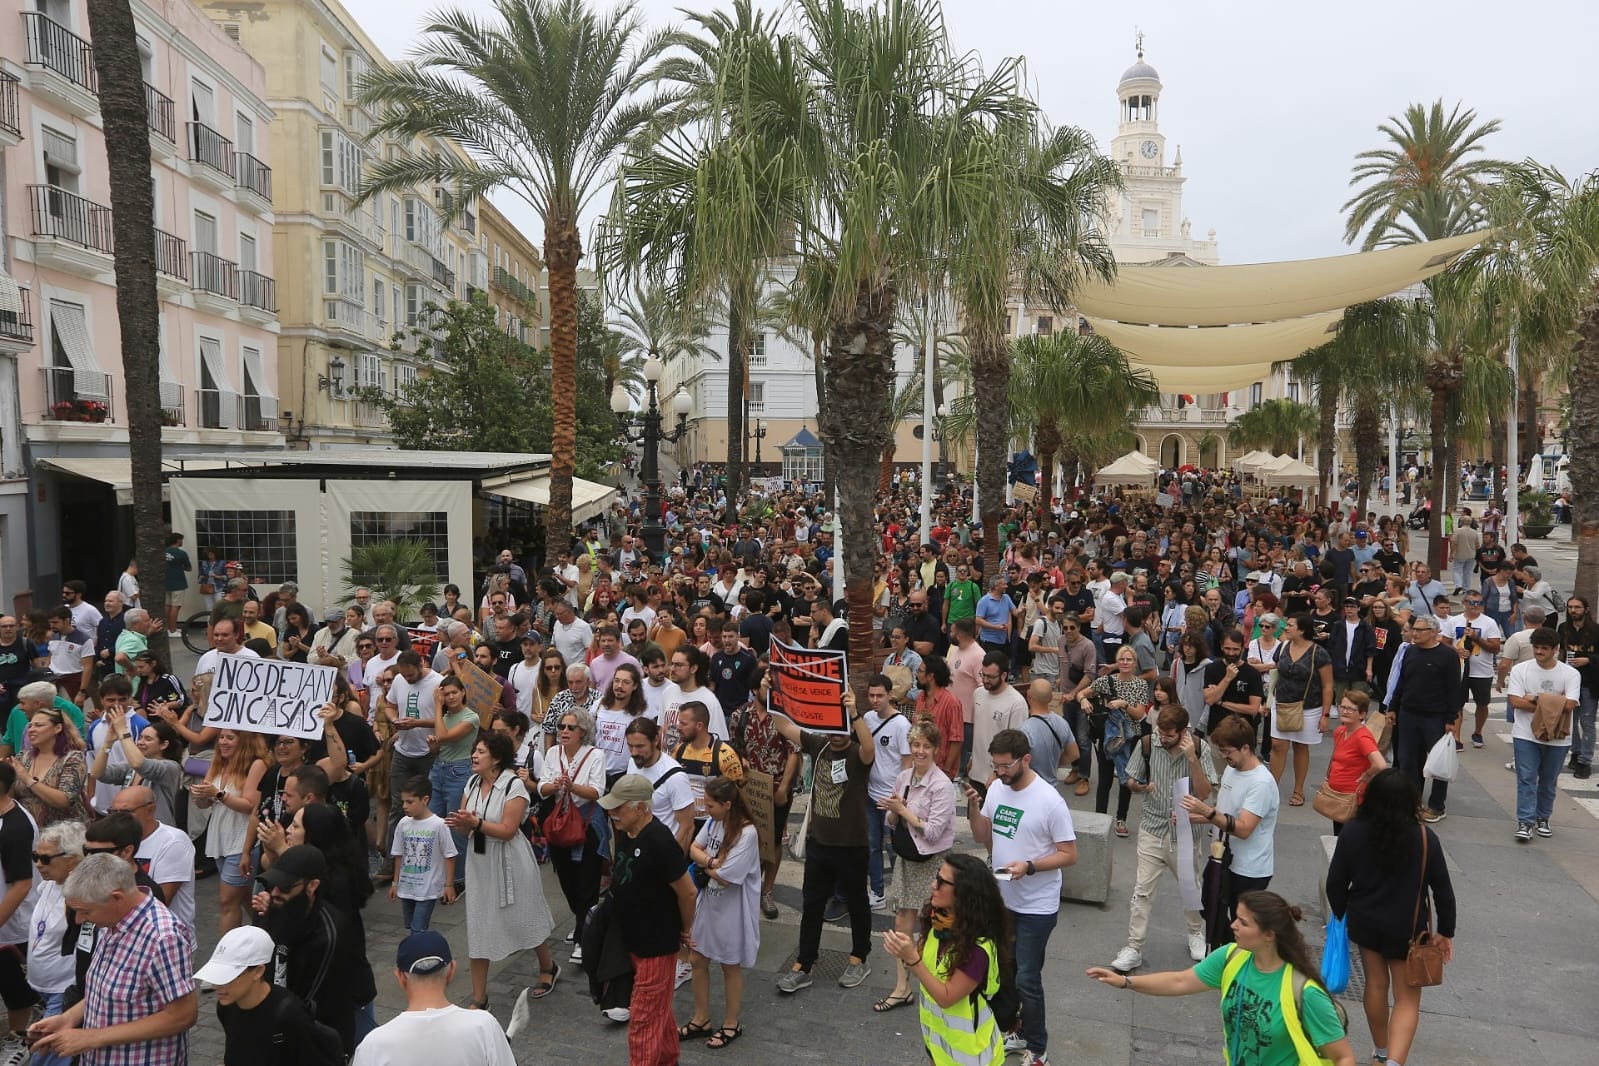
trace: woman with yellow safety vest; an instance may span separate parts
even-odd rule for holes
[[[1101,966],[1087,969],[1087,976],[1120,989],[1153,995],[1180,996],[1219,988],[1225,1043],[1224,1055],[1227,1066],[1355,1066],[1355,1055],[1333,1000],[1319,982],[1319,972],[1296,925],[1301,912],[1272,891],[1253,891],[1240,895],[1232,928],[1237,943],[1219,947],[1190,969],[1129,976]]]
[[[934,1066],[997,1066],[1005,1061],[1004,1038],[988,1001],[999,991],[1001,976],[1011,968],[1012,934],[1008,915],[994,875],[980,857],[953,852],[945,857],[934,881],[928,905],[923,911],[922,945],[909,934],[893,930],[883,933],[884,948],[904,965],[921,987],[920,1023],[926,1049]]]

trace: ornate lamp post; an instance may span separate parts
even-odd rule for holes
[[[761,443],[767,435],[768,427],[763,418],[755,422],[750,433],[755,438],[755,462],[758,468],[762,462],[762,456]]]
[[[658,453],[661,442],[676,443],[686,434],[688,416],[692,408],[692,399],[685,391],[679,391],[672,400],[671,407],[677,418],[676,428],[670,432],[662,431],[664,412],[658,396],[658,383],[664,368],[661,360],[652,356],[644,362],[643,371],[647,392],[645,409],[634,414],[631,398],[620,384],[613,389],[610,398],[611,407],[617,418],[619,431],[628,442],[642,445],[641,479],[645,490],[644,517],[641,531],[647,550],[658,560],[664,552],[666,532],[662,519],[662,491],[658,463]]]

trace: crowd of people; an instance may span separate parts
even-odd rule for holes
[[[1492,692],[1508,692],[1517,790],[1516,840],[1548,837],[1557,775],[1590,773],[1599,677],[1599,632],[1585,598],[1555,594],[1521,543],[1505,550],[1461,517],[1451,589],[1411,555],[1403,519],[1245,496],[1236,481],[1173,476],[1152,499],[1085,493],[1045,514],[1010,508],[987,555],[967,499],[945,492],[924,532],[909,492],[884,493],[877,510],[871,685],[844,697],[848,733],[808,733],[771,709],[773,641],[844,650],[851,622],[834,582],[835,524],[820,491],[795,489],[729,503],[712,472],[674,491],[665,549],[651,553],[640,536],[638,501],[625,502],[547,560],[498,549],[465,592],[449,583],[436,603],[400,606],[362,590],[319,613],[287,582],[263,598],[240,561],[202,563],[211,648],[185,683],[150,645],[161,622],[111,590],[98,610],[76,579],[42,620],[0,618],[0,703],[10,757],[0,764],[0,929],[0,984],[12,1022],[0,1062],[81,1058],[85,1065],[184,1062],[200,981],[215,987],[229,1065],[288,1062],[419,1063],[472,1048],[470,1062],[513,1061],[492,1016],[491,965],[521,951],[536,954],[537,981],[514,996],[509,1039],[537,1030],[539,1002],[580,967],[605,1022],[626,1025],[633,1064],[675,1064],[685,1040],[725,1049],[745,1033],[744,980],[780,912],[774,891],[785,854],[804,864],[794,964],[776,980],[782,996],[812,987],[825,922],[848,925],[847,990],[871,976],[874,946],[894,958],[893,990],[863,1006],[881,1014],[914,1005],[933,1062],[1051,1061],[1043,974],[1078,836],[1068,798],[1089,795],[1117,838],[1138,835],[1126,947],[1090,977],[1148,995],[1219,989],[1232,1063],[1291,1062],[1303,1046],[1346,1066],[1355,1057],[1296,928],[1297,909],[1272,892],[1279,806],[1306,803],[1310,749],[1331,737],[1332,765],[1314,804],[1339,835],[1326,892],[1366,964],[1365,1012],[1378,1062],[1401,1066],[1416,1031],[1420,993],[1402,980],[1406,947],[1426,927],[1452,951],[1455,905],[1434,824],[1446,817],[1447,782],[1423,780],[1424,761],[1444,736],[1481,748]],[[204,708],[220,655],[273,657],[337,670],[319,741],[206,726]],[[1162,872],[1191,884],[1211,854],[1221,855],[1217,897],[1184,913],[1192,970],[1140,975]],[[457,961],[431,924],[437,905],[464,908],[470,996],[455,1007],[446,992]],[[408,932],[391,966],[369,953],[364,917],[385,890]],[[210,963],[194,971],[196,882],[216,879],[219,942]],[[391,968],[408,1010],[379,1028],[373,1001]],[[562,946],[538,869],[546,863],[574,923]],[[770,827],[745,794],[752,776],[770,781]],[[167,584],[190,565],[174,533]],[[485,674],[499,697],[480,707],[468,695]],[[894,928],[873,945],[873,912],[892,911]],[[673,990],[692,983],[692,1007],[673,1013]],[[963,822],[986,860],[955,847]]]

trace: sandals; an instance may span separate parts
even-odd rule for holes
[[[706,1022],[702,1023],[692,1021],[678,1028],[678,1033],[680,1040],[685,1040],[709,1036],[717,1032],[709,1023],[709,1018]]]
[[[741,1025],[730,1028],[724,1026],[715,1031],[705,1045],[709,1049],[717,1050],[725,1048],[740,1037],[743,1031]]]
[[[529,992],[530,997],[534,999],[544,998],[552,992],[561,975],[561,967],[555,963],[551,971],[541,971],[536,984]]]
[[[1291,794],[1289,801],[1289,805],[1295,807],[1299,807],[1304,805],[1304,798],[1301,792],[1296,791]]]
[[[1116,820],[1114,824],[1114,833],[1119,838],[1127,838],[1129,835],[1129,830],[1125,820]]]
[[[890,995],[874,1003],[872,1008],[874,1012],[885,1013],[914,1002],[914,994],[908,993],[903,996]]]

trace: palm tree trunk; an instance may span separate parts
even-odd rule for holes
[[[1336,419],[1338,390],[1325,384],[1318,388],[1318,469],[1320,492],[1327,493],[1333,481],[1334,473],[1333,465],[1336,448]],[[1338,499],[1336,489],[1324,502],[1330,505]]]
[[[745,419],[743,410],[746,400],[748,337],[745,290],[740,283],[729,286],[727,412],[726,490],[730,506],[736,510],[744,479],[743,452]]]
[[[820,411],[820,436],[827,446],[827,473],[838,478],[840,508],[845,537],[843,582],[849,630],[849,663],[851,686],[857,692],[865,692],[873,670],[872,596],[876,561],[880,550],[875,535],[876,484],[870,473],[879,463],[894,427],[889,424],[893,383],[893,336],[897,291],[891,277],[861,279],[853,308],[831,329],[826,357],[827,404]]]
[[[1429,364],[1426,375],[1426,383],[1431,392],[1430,417],[1433,468],[1429,496],[1432,505],[1428,525],[1428,565],[1436,578],[1441,574],[1444,556],[1443,517],[1446,505],[1445,492],[1450,474],[1448,468],[1449,457],[1447,443],[1451,437],[1449,421],[1450,400],[1461,384],[1463,370],[1458,360],[1444,355],[1437,355]]]
[[[104,0],[89,5],[88,13],[99,92],[102,125],[108,157],[116,162],[117,179],[111,182],[114,265],[134,515],[135,556],[142,576],[143,604],[154,619],[165,618],[164,564],[166,523],[162,503],[162,441],[159,366],[159,305],[154,257],[154,197],[146,106],[135,25],[128,0]],[[166,656],[164,629],[151,634],[151,648]]]
[[[892,487],[894,461],[896,450],[896,440],[891,436],[889,441],[883,448],[880,463],[878,481],[878,493],[888,493]]]
[[[565,215],[552,203],[545,214],[550,221],[544,249],[549,275],[550,297],[550,344],[552,407],[551,464],[549,498],[545,516],[547,560],[571,544],[572,481],[575,471],[576,427],[576,376],[578,309],[576,274],[583,250],[575,218]]]
[[[1352,436],[1355,452],[1358,485],[1359,513],[1363,515],[1370,509],[1370,497],[1378,466],[1381,443],[1380,417],[1377,407],[1368,398],[1364,398],[1355,406]]]
[[[1008,342],[1001,332],[978,327],[970,335],[978,457],[976,474],[984,539],[983,548],[985,583],[999,573],[999,524],[1005,508],[1004,504],[1009,417],[1008,388],[1010,370]]]
[[[1062,435],[1058,426],[1052,422],[1045,422],[1038,427],[1035,434],[1035,444],[1038,450],[1040,477],[1039,494],[1037,502],[1037,518],[1041,531],[1045,526],[1049,517],[1056,460],[1062,445]]]
[[[1570,422],[1571,456],[1569,471],[1572,489],[1574,538],[1578,546],[1577,567],[1573,592],[1593,598],[1599,586],[1599,375],[1592,369],[1599,364],[1599,290],[1595,290],[1578,324],[1577,358],[1573,360],[1568,382],[1571,404]]]

